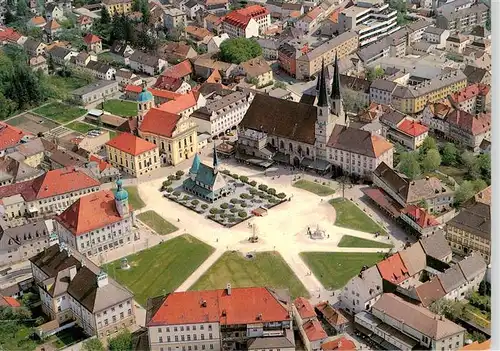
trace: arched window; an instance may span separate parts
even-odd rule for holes
[[[284,142],[282,141],[280,141],[280,149],[284,149],[285,147],[284,146]]]
[[[297,150],[300,156],[302,153],[302,149],[300,145],[298,146],[298,150]]]
[[[272,141],[271,142],[272,146],[275,146],[275,142],[274,138],[270,140]]]
[[[293,151],[293,146],[290,142],[289,145],[289,151],[293,152],[291,151]]]
[[[308,147],[306,149],[306,155],[309,156],[310,155],[310,151]]]

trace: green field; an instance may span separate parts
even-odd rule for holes
[[[329,203],[336,209],[336,218],[335,225],[338,226],[370,233],[374,233],[378,232],[383,235],[387,235],[387,232],[378,224],[373,220],[356,205],[348,199],[337,198],[329,201]]]
[[[234,287],[241,287],[264,286],[274,288],[288,288],[292,297],[296,297],[301,296],[308,297],[309,293],[280,255],[276,252],[262,252],[256,253],[254,259],[246,259],[241,253],[235,252],[225,252],[210,268],[190,289],[193,290],[218,289],[225,288],[229,282]]]
[[[33,112],[37,114],[63,124],[71,121],[77,118],[83,116],[87,112],[85,109],[75,106],[65,104],[58,102],[53,102],[33,110]]]
[[[148,298],[175,291],[214,251],[212,247],[189,235],[182,235],[146,250],[134,254],[127,257],[131,269],[123,271],[120,267],[120,259],[103,266],[109,275],[128,288],[135,294],[135,298],[140,304],[144,306]]]
[[[394,246],[391,244],[383,243],[378,241],[370,240],[353,236],[348,235],[344,235],[341,239],[338,245],[340,247],[363,248],[391,248]]]
[[[146,205],[139,195],[138,190],[136,186],[126,186],[125,189],[128,193],[128,197],[129,203],[132,207],[133,210],[138,210],[146,206]],[[116,188],[115,188],[111,191],[116,192]]]
[[[99,129],[94,125],[83,123],[78,121],[74,121],[74,122],[69,123],[66,127],[78,132],[85,134],[89,131]]]
[[[353,277],[359,273],[363,266],[372,266],[380,261],[384,258],[384,254],[378,253],[356,253],[336,252],[332,253],[328,252],[303,252],[300,255],[312,272],[325,288],[332,289],[340,289]]]
[[[126,117],[137,116],[137,105],[135,102],[118,100],[108,100],[104,102],[104,106],[103,110],[110,113],[119,116]]]
[[[58,75],[48,75],[47,77],[50,86],[53,91],[53,96],[54,98],[63,100],[70,97],[72,91],[87,85],[91,83],[92,79],[90,76],[85,77],[73,74],[69,77],[62,77]]]
[[[294,183],[293,186],[297,188],[305,190],[315,194],[319,196],[327,196],[331,195],[335,193],[335,190],[328,186],[322,185],[322,184],[306,180],[299,180]]]
[[[136,217],[143,222],[157,233],[161,235],[167,235],[172,233],[178,230],[178,228],[166,220],[154,211],[150,210],[142,213]]]

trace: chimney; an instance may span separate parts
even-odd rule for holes
[[[74,267],[71,267],[69,272],[70,276],[70,281],[72,281],[76,275],[77,274],[77,270],[76,266],[72,266]]]
[[[202,300],[201,303],[201,307],[206,307],[207,305],[207,304],[206,300]]]
[[[227,283],[226,290],[227,295],[230,296],[231,294],[231,284],[229,283]]]
[[[262,313],[259,313],[257,316],[257,320],[262,320]]]
[[[430,178],[431,177],[427,176],[424,178],[428,181]]]

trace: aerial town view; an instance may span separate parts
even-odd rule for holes
[[[0,0],[0,350],[45,351],[176,351],[491,350],[491,328],[491,17],[489,0]]]

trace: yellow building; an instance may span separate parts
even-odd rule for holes
[[[423,111],[427,103],[432,103],[440,101],[450,95],[463,89],[467,86],[467,78],[463,72],[459,70],[449,72],[431,79],[423,81],[415,85],[403,86],[397,86],[392,95],[392,106],[401,112],[411,114]]]
[[[152,171],[161,167],[160,162],[159,150],[157,145],[129,133],[121,133],[120,135],[112,139],[106,143],[106,151],[109,163],[120,170],[125,172],[135,177],[142,176],[148,174]]]
[[[159,106],[158,108],[154,106],[154,98],[152,94],[144,89],[138,96],[138,133],[140,137],[158,146],[159,147],[160,159],[162,165],[175,165],[194,156],[197,152],[197,124],[188,116],[191,114],[177,113],[173,113],[168,111],[182,111],[186,110],[188,106],[182,106],[184,99],[179,99],[175,101],[171,101]],[[185,102],[192,104],[190,101]]]
[[[132,10],[132,1],[130,0],[104,0],[103,3],[111,17],[115,15],[116,14],[127,14],[131,12]]]

